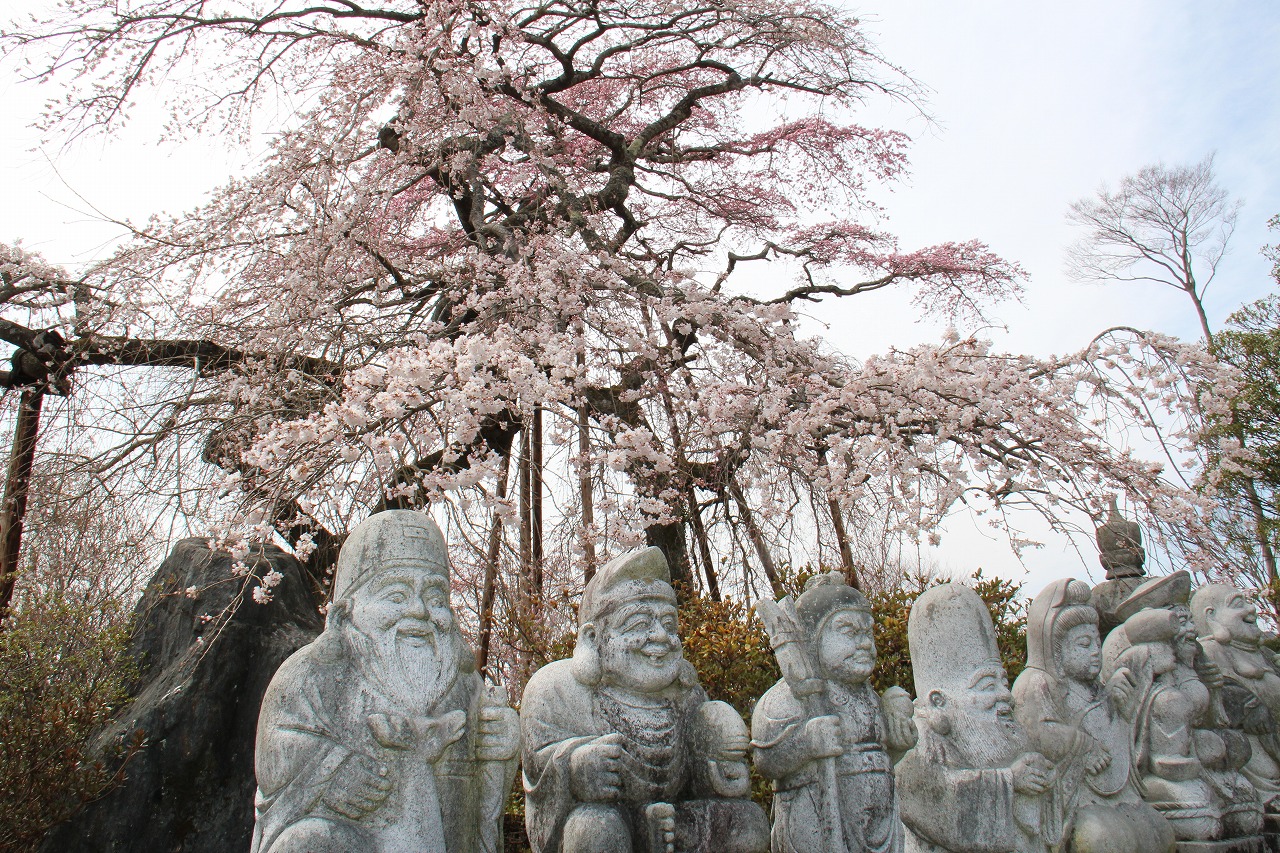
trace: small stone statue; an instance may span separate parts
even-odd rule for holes
[[[901,688],[890,688],[882,699],[867,682],[876,662],[871,605],[862,593],[846,585],[840,572],[812,577],[798,600],[761,601],[755,606],[767,627],[784,676],[758,701],[751,718],[756,770],[775,784],[772,853],[896,853],[903,848],[891,756],[899,757],[917,743],[910,698]]]
[[[1250,746],[1241,733],[1227,729],[1220,694],[1222,679],[1217,667],[1206,659],[1196,639],[1188,605],[1191,577],[1184,571],[1144,582],[1116,610],[1125,621],[1104,642],[1102,676],[1110,683],[1119,673],[1132,685],[1137,711],[1133,717],[1132,738],[1136,778],[1141,796],[1165,816],[1180,841],[1209,841],[1254,836],[1262,827],[1262,811],[1257,792],[1238,771],[1249,760]]]
[[[356,527],[342,547],[337,563],[334,594],[323,633],[284,662],[269,685],[260,713],[255,758],[258,787],[253,853],[495,853],[502,849],[501,817],[516,770],[520,730],[515,712],[485,689],[449,605],[448,559],[442,533],[430,518],[419,512],[396,510],[377,513]]]
[[[1131,779],[1130,718],[1134,712],[1133,691],[1126,672],[1117,672],[1106,687],[1099,680],[1102,663],[1097,611],[1089,604],[1090,590],[1086,583],[1071,578],[1050,583],[1030,604],[1027,623],[1028,661],[1013,687],[1014,715],[1026,730],[1034,747],[1056,765],[1055,796],[1065,834],[1059,850],[1095,853],[1164,853],[1174,848],[1174,832],[1163,817],[1142,799]]]
[[[1135,522],[1127,520],[1120,514],[1115,495],[1110,498],[1110,509],[1106,523],[1096,529],[1096,540],[1101,564],[1106,571],[1107,580],[1093,588],[1092,603],[1100,617],[1100,634],[1104,639],[1122,620],[1116,618],[1115,610],[1146,578],[1144,567],[1145,557],[1140,526]]]
[[[651,548],[617,557],[599,570],[585,588],[581,603],[576,647],[572,658],[553,662],[536,671],[525,689],[521,707],[526,823],[534,853],[764,853],[769,847],[769,826],[763,810],[751,800],[747,761],[748,733],[740,715],[725,703],[708,701],[691,665],[684,659],[678,635],[676,603],[665,558],[658,548]]]
[[[1191,603],[1194,620],[1206,656],[1220,671],[1224,679],[1222,697],[1229,724],[1245,733],[1252,748],[1251,758],[1240,770],[1258,791],[1268,814],[1280,812],[1280,674],[1275,655],[1261,645],[1262,633],[1257,624],[1257,610],[1244,593],[1227,584],[1208,584],[1196,590]]]
[[[1012,714],[1011,697],[989,612],[974,590],[958,584],[943,584],[927,590],[916,601],[909,615],[908,638],[916,690],[916,721],[920,742],[897,763],[896,780],[906,833],[906,853],[1007,853],[1042,853],[1063,833],[1054,822],[1060,812],[1053,803],[1053,764],[1034,749],[1027,735]]]

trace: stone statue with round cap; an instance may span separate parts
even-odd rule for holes
[[[651,548],[619,556],[602,567],[587,585],[579,609],[579,624],[573,657],[540,667],[527,684],[521,704],[526,824],[534,853],[764,853],[768,848],[768,821],[762,809],[751,800],[746,756],[749,740],[745,723],[730,705],[708,700],[682,650],[678,634],[676,602],[665,557],[658,548]]]
[[[259,717],[255,761],[258,788],[252,853],[493,853],[502,849],[501,817],[515,774],[520,735],[516,713],[484,686],[449,606],[449,564],[442,532],[426,514],[405,509],[377,513],[356,527],[342,546],[336,569],[334,594],[322,635],[281,664],[266,693]]]

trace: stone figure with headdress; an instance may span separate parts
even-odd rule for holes
[[[1124,623],[1107,637],[1103,650],[1103,678],[1110,682],[1122,677],[1130,682],[1135,705],[1131,733],[1134,773],[1142,797],[1166,817],[1180,841],[1206,841],[1255,836],[1262,827],[1262,813],[1257,791],[1239,771],[1250,759],[1251,747],[1242,733],[1228,728],[1221,697],[1222,678],[1218,667],[1206,658],[1197,640],[1188,605],[1191,585],[1189,573],[1182,571],[1142,583],[1115,611]]]
[[[753,753],[757,770],[774,784],[772,853],[896,853],[902,849],[902,834],[894,788],[893,761],[916,743],[910,698],[901,688],[891,688],[881,698],[868,682],[876,662],[871,605],[861,592],[847,585],[837,572],[812,577],[797,601],[759,602],[756,606],[768,629],[783,676],[758,702],[752,713]]]
[[[761,807],[751,800],[747,761],[749,740],[746,725],[730,705],[708,700],[682,650],[678,634],[676,602],[665,557],[658,548],[650,548],[615,558],[600,569],[587,585],[581,601],[574,657],[553,662],[535,671],[524,692],[521,709],[527,830],[534,853],[764,853],[768,848],[768,821]]]
[[[377,513],[356,527],[342,546],[336,569],[334,594],[322,635],[283,662],[268,688],[260,712],[254,760],[258,785],[253,853],[493,853],[502,849],[502,815],[515,774],[520,735],[516,713],[484,686],[449,606],[449,565],[443,536],[433,521],[421,512],[396,510]]]
[[[955,583],[936,586],[924,592],[913,605],[908,619],[908,639],[916,688],[915,719],[920,741],[896,765],[896,781],[908,853],[961,853],[1044,853],[1061,834],[1052,786],[1053,764],[1035,750],[1026,732],[1013,716],[1012,699],[988,609],[973,589]]]
[[[1280,814],[1280,671],[1275,654],[1262,645],[1262,633],[1257,624],[1257,610],[1245,593],[1228,584],[1207,584],[1197,589],[1191,601],[1191,607],[1199,639],[1206,656],[1219,670],[1223,678],[1222,699],[1229,726],[1245,733],[1251,745],[1251,758],[1240,770],[1258,790],[1268,814]]]
[[[1027,732],[1034,747],[1055,765],[1054,789],[1063,835],[1057,842],[1058,850],[1097,853],[1164,853],[1174,848],[1174,832],[1165,819],[1142,799],[1132,779],[1130,728],[1134,695],[1125,673],[1114,674],[1112,683],[1104,686],[1099,678],[1102,666],[1102,643],[1098,631],[1098,613],[1090,604],[1090,589],[1083,581],[1067,578],[1050,584],[1031,602],[1027,622],[1028,664],[1013,685],[1014,715]]]
[[[1115,496],[1111,496],[1108,518],[1096,531],[1096,541],[1099,551],[1099,559],[1106,572],[1106,579],[1092,590],[1092,603],[1100,617],[1099,626],[1100,634],[1104,639],[1122,620],[1116,618],[1116,607],[1146,580],[1145,559],[1141,528],[1137,523],[1124,518],[1120,513]]]

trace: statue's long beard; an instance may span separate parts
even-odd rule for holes
[[[408,643],[392,629],[374,637],[349,627],[348,638],[357,657],[361,670],[373,683],[377,692],[389,700],[399,712],[409,714],[429,714],[451,688],[458,674],[457,665],[460,640],[455,631],[434,631],[423,646]]]
[[[968,766],[981,769],[1007,767],[1031,747],[1024,731],[1012,717],[1002,717],[991,714],[958,714],[952,717],[951,729],[947,739],[962,761]]]

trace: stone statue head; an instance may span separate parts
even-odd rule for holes
[[[684,659],[679,638],[675,593],[671,585],[668,565],[660,549],[652,547],[616,557],[599,569],[585,589],[579,611],[579,625],[573,660],[573,672],[578,681],[591,686],[604,684],[642,693],[659,693],[678,685],[688,686],[697,682],[692,667]]]
[[[1129,577],[1139,577],[1144,574],[1145,550],[1142,545],[1142,535],[1140,525],[1126,519],[1120,514],[1114,494],[1110,500],[1110,509],[1106,522],[1096,529],[1096,541],[1099,549],[1100,561],[1109,579]]]
[[[461,671],[473,669],[473,661],[461,637],[449,605],[448,558],[442,534],[435,522],[423,513],[405,510],[379,512],[358,525],[344,542],[337,563],[333,600],[329,609],[326,632],[335,631],[344,637],[366,674],[375,681],[383,692],[410,705],[434,702]]]
[[[1224,645],[1234,643],[1250,647],[1258,646],[1263,635],[1257,624],[1257,610],[1244,593],[1229,584],[1208,584],[1197,589],[1191,602],[1191,608],[1198,635],[1202,638],[1211,638]]]
[[[1139,586],[1116,608],[1116,614],[1119,619],[1126,621],[1132,616],[1146,609],[1165,610],[1173,614],[1179,631],[1173,640],[1173,650],[1178,659],[1186,665],[1192,665],[1200,649],[1196,636],[1196,632],[1189,605],[1191,586],[1191,575],[1185,571],[1178,571],[1166,576],[1150,579]]]
[[[871,605],[861,592],[847,585],[841,573],[830,572],[811,577],[796,603],[796,612],[812,643],[814,657],[825,677],[850,686],[864,683],[870,676],[876,664],[876,649],[873,634],[873,619]]]
[[[1027,620],[1028,667],[1040,669],[1060,680],[1064,678],[1091,684],[1100,673],[1102,662],[1097,610],[1089,604],[1091,593],[1088,585],[1076,579],[1061,579],[1047,586],[1031,603]]]
[[[997,645],[991,617],[980,597],[971,588],[958,584],[943,584],[925,591],[914,603],[908,619],[908,639],[917,696],[917,711],[926,726],[949,739],[967,763],[975,767],[1000,766],[1025,750],[1028,739],[1012,713],[1012,697]]]

